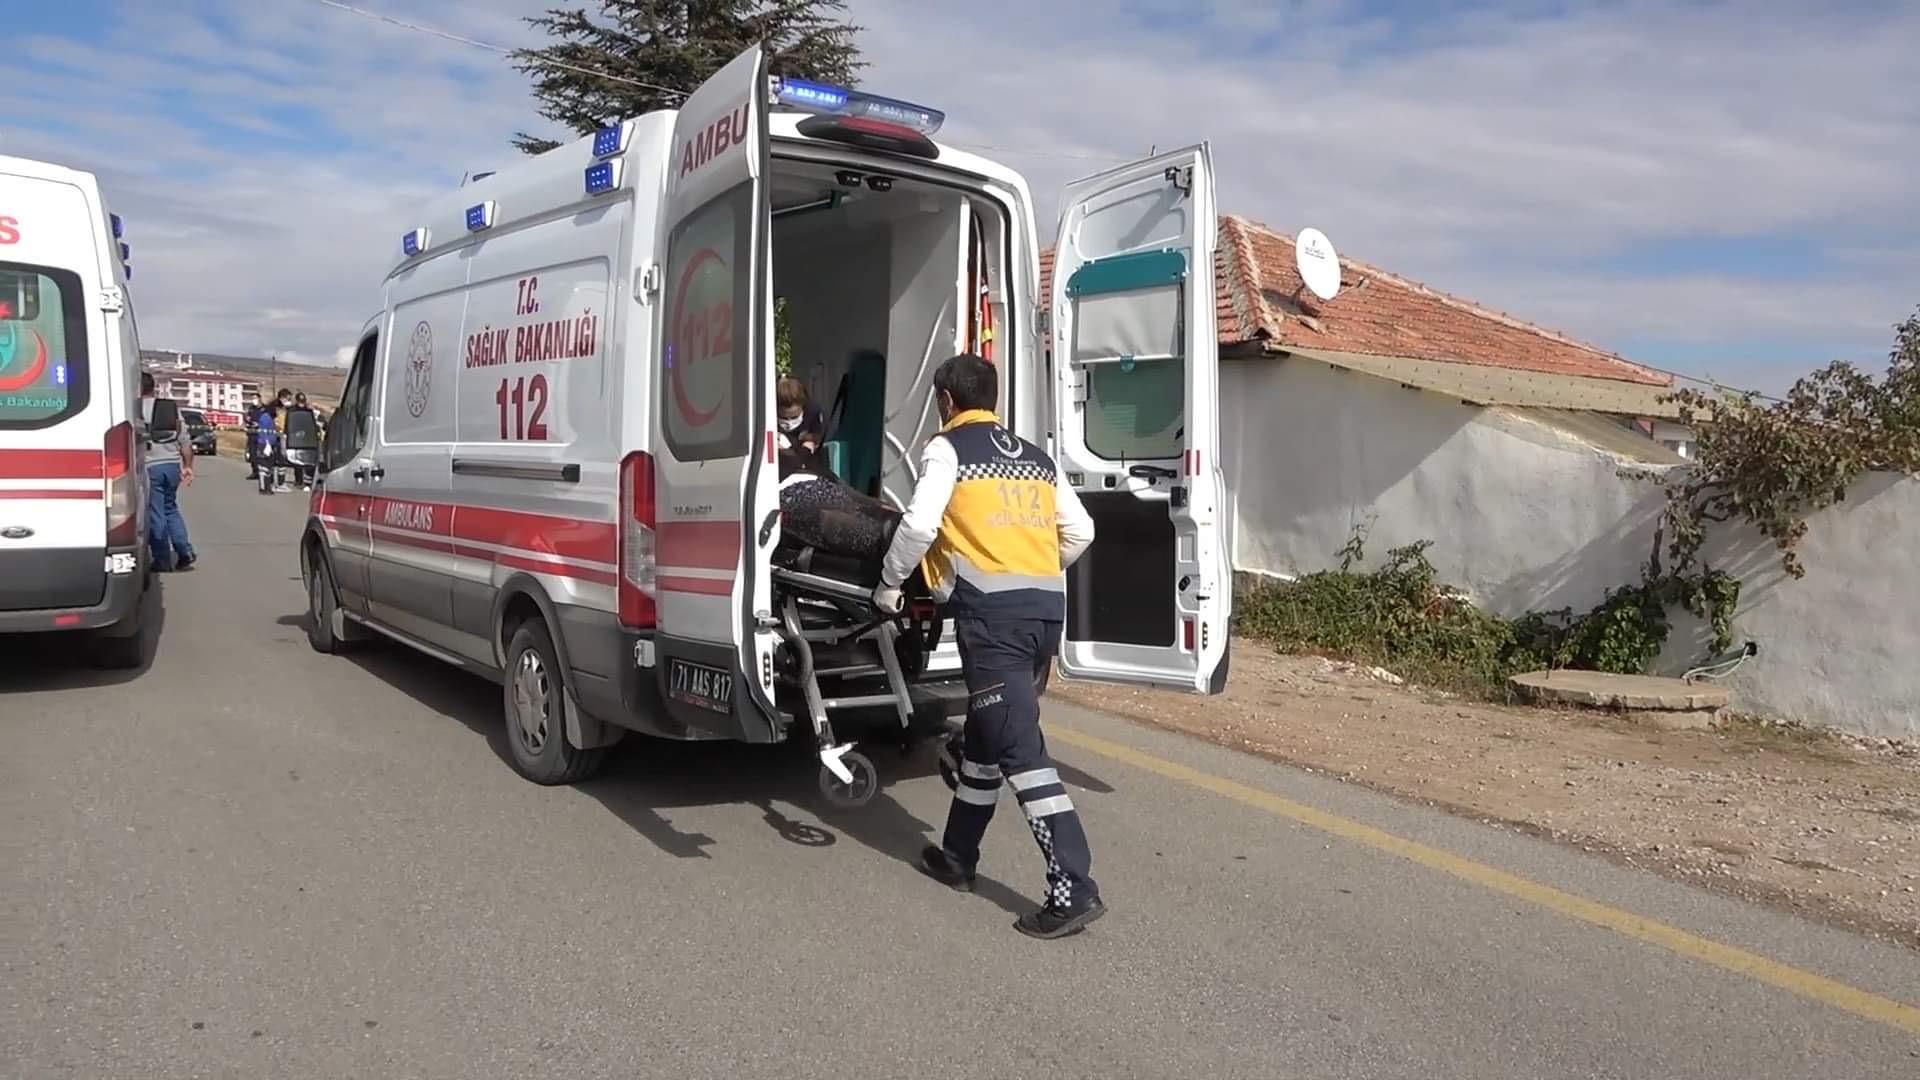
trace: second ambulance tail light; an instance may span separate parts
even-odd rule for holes
[[[620,497],[618,551],[619,567],[618,598],[619,621],[625,628],[648,629],[656,625],[655,584],[656,552],[655,536],[656,516],[654,461],[648,453],[637,451],[623,458],[620,467]]]
[[[138,505],[138,492],[134,470],[134,429],[131,422],[122,422],[108,430],[104,446],[104,474],[106,486],[106,511],[107,543],[109,547],[132,547],[137,542],[139,517],[143,508]]]

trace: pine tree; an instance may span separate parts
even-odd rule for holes
[[[556,8],[525,20],[554,39],[548,46],[515,51],[514,66],[531,76],[541,115],[584,136],[608,121],[677,106],[685,95],[740,53],[760,42],[770,48],[772,72],[851,86],[863,65],[854,38],[861,28],[841,18],[845,0],[597,0],[598,14],[589,14],[585,7]],[[558,145],[555,141],[520,132],[513,141],[524,152],[535,155]],[[603,73],[632,81],[618,81],[585,72]]]

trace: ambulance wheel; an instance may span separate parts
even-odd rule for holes
[[[849,751],[840,759],[852,775],[852,783],[843,783],[834,773],[823,766],[819,774],[819,786],[824,797],[834,806],[843,809],[856,809],[868,803],[879,790],[878,770],[868,757],[857,751]]]
[[[567,698],[562,685],[557,653],[544,623],[536,618],[520,624],[507,646],[504,691],[505,734],[512,766],[524,777],[542,785],[572,784],[591,776],[604,762],[605,748],[583,750],[570,744],[567,735]]]
[[[305,567],[309,604],[306,632],[310,647],[323,654],[340,654],[348,651],[359,640],[338,608],[338,599],[327,560],[316,549],[308,554]]]

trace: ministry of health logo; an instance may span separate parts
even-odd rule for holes
[[[433,335],[429,323],[423,320],[417,324],[412,333],[407,353],[408,365],[404,387],[408,412],[417,419],[424,414],[429,402],[433,354]]]

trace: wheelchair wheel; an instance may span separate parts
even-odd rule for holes
[[[823,766],[819,772],[819,785],[821,793],[834,806],[841,809],[856,809],[868,803],[879,790],[878,774],[874,763],[865,755],[857,751],[850,751],[839,759],[852,775],[852,783],[843,783],[834,773]]]

